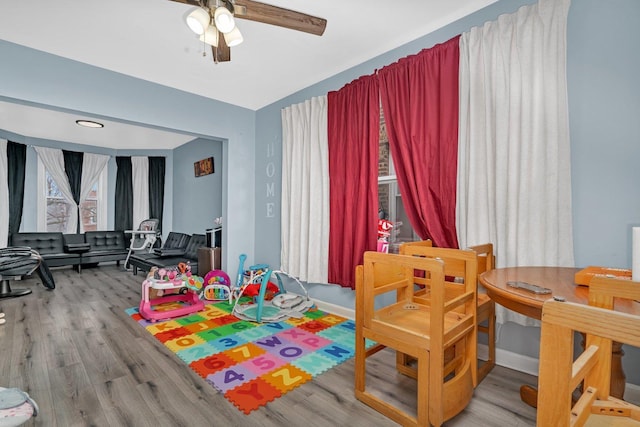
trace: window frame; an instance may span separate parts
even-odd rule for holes
[[[38,157],[37,176],[37,232],[47,232],[47,206],[46,183],[46,170],[43,162]],[[108,167],[105,167],[98,178],[97,187],[98,194],[97,201],[97,230],[106,230],[107,226],[108,197],[107,193],[108,179]]]

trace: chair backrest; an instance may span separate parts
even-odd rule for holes
[[[154,218],[150,218],[150,219],[143,220],[140,224],[138,228],[138,231],[154,231],[159,229],[159,220]]]
[[[538,382],[539,388],[537,422],[537,426],[582,426],[591,416],[602,417],[609,415],[628,416],[630,420],[640,421],[640,408],[609,396],[611,373],[612,341],[640,347],[640,317],[599,307],[549,300],[543,305],[540,350],[540,365]],[[640,283],[605,278],[593,278],[590,287],[590,294],[595,291],[594,300],[610,298],[610,294],[619,291],[626,297],[640,299]],[[575,332],[586,333],[585,349],[576,359],[573,354]],[[583,393],[574,406],[572,403],[572,393],[583,382]]]
[[[428,283],[430,287],[430,296],[428,300],[418,301],[431,307],[432,321],[440,322],[445,313],[456,311],[475,318],[476,308],[476,302],[475,298],[476,286],[475,280],[456,284],[461,290],[454,295],[445,290],[445,275],[448,269],[455,272],[464,271],[472,277],[476,276],[475,252],[470,251],[450,250],[459,252],[455,254],[442,249],[448,256],[442,258],[399,255],[374,252],[365,252],[363,267],[363,288],[360,293],[356,288],[356,298],[361,300],[355,303],[361,307],[364,316],[363,323],[367,328],[371,321],[376,318],[375,301],[378,296],[395,291],[397,296],[393,302],[411,304],[418,300],[415,296],[415,285],[416,273],[428,277]],[[461,268],[461,258],[465,266]],[[447,263],[453,266],[448,267]]]
[[[482,244],[471,246],[467,249],[473,250],[477,255],[477,271],[478,275],[487,271],[495,269],[495,258],[493,250],[493,243],[486,243]]]
[[[439,248],[426,245],[417,245],[412,243],[400,245],[400,254],[416,257],[436,258],[442,260],[444,263],[445,280],[448,293],[459,294],[465,292],[465,285],[469,284],[476,288],[477,284],[477,256],[474,251],[467,249],[467,250],[447,248]],[[428,274],[421,274],[419,273],[414,276],[414,283],[425,286],[427,290],[424,294],[425,297],[429,298],[429,290],[431,279]]]

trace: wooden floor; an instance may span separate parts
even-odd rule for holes
[[[57,288],[52,291],[45,289],[36,278],[12,283],[12,288],[30,288],[34,293],[18,298],[0,299],[0,312],[6,312],[7,323],[0,326],[0,386],[22,388],[39,403],[41,414],[24,425],[47,426],[243,426],[350,426],[355,427],[390,426],[397,425],[355,399],[353,393],[353,359],[334,368],[247,416],[241,412],[127,315],[124,310],[139,304],[141,276],[135,276],[114,264],[83,270],[81,274],[71,269],[54,269]],[[446,426],[535,426],[535,410],[520,401],[518,389],[521,384],[534,384],[536,378],[497,366],[476,390],[472,403]],[[371,371],[367,384],[390,399],[410,406],[415,400],[414,381],[394,372],[394,354],[385,350],[372,358]]]

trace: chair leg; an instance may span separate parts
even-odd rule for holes
[[[0,283],[0,298],[9,298],[23,296],[32,293],[32,289],[16,289],[12,290],[10,286],[9,279],[3,279]]]
[[[433,385],[429,380],[430,376],[430,360],[431,356],[429,352],[425,350],[422,351],[417,361],[417,400],[417,411],[416,418],[418,426],[428,426],[432,424],[437,427],[438,427],[442,424],[437,424],[437,420],[430,419],[431,414],[429,408],[430,392],[430,388],[437,388],[438,386],[442,386],[441,382],[435,381]]]
[[[356,331],[355,354],[355,376],[354,381],[356,397],[360,393],[364,392],[366,385],[365,381],[366,363],[366,351],[365,340],[360,331],[360,333]]]
[[[478,325],[478,331],[487,334],[488,340],[488,358],[478,367],[478,383],[480,383],[489,373],[496,364],[495,335],[496,320],[495,311],[495,303],[492,301],[483,308],[482,313],[478,311],[478,322],[487,321],[487,327]]]

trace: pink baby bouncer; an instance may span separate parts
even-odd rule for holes
[[[182,316],[203,310],[205,308],[204,303],[200,298],[199,291],[202,287],[203,279],[197,276],[193,276],[189,273],[184,273],[169,277],[164,274],[156,275],[150,274],[148,278],[142,283],[142,296],[139,307],[139,313],[145,319],[153,322]],[[153,307],[162,303],[180,302],[184,303],[179,307],[167,310],[157,310]],[[155,289],[160,296],[154,298],[150,298],[150,289]]]

